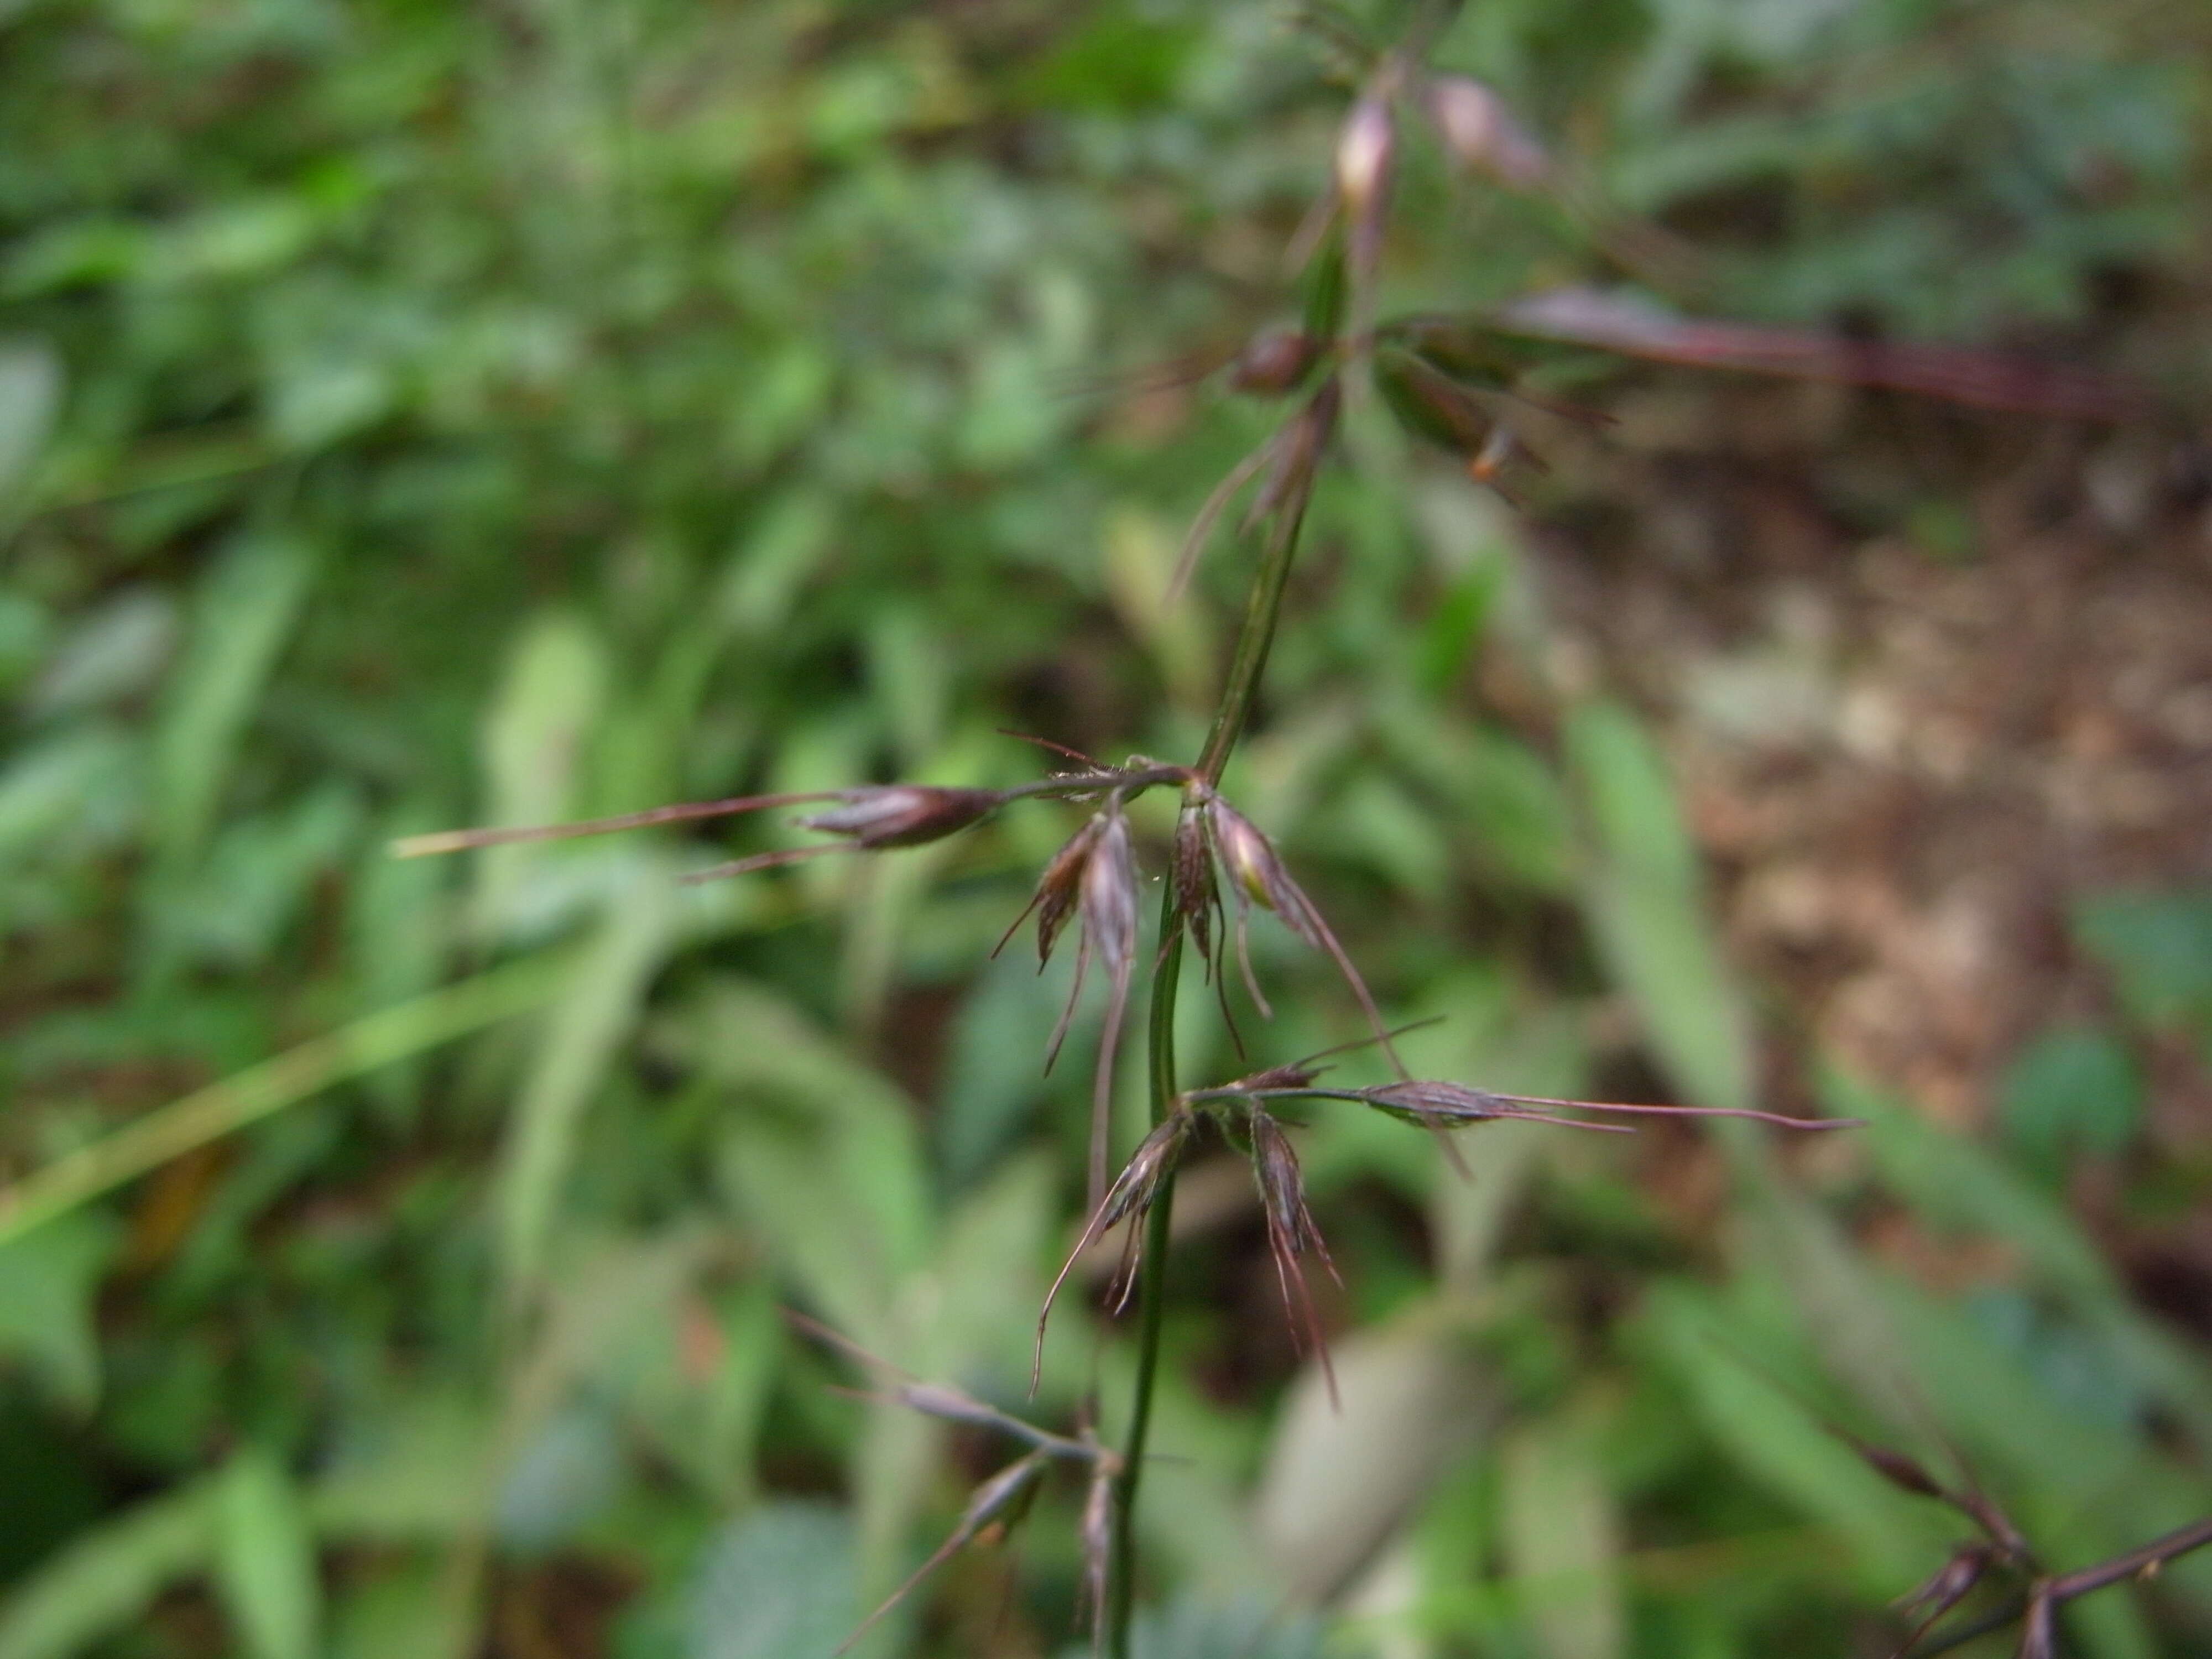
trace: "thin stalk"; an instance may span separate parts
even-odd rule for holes
[[[2050,1586],[2050,1597],[2055,1602],[2062,1602],[2146,1571],[2161,1568],[2166,1562],[2212,1543],[2212,1516],[2179,1528],[2112,1560],[2056,1578]]]
[[[1209,786],[1217,786],[1249,718],[1265,669],[1304,515],[1303,498],[1279,520],[1249,596],[1246,613],[1227,682],[1196,770]]]
[[[1105,1645],[1112,1659],[1128,1659],[1134,1591],[1134,1518],[1158,1374],[1175,1176],[1168,1174],[1148,1214],[1139,1282],[1139,1358],[1129,1428],[1115,1494],[1114,1538]],[[1229,676],[1196,771],[1208,787],[1217,785],[1249,715],[1266,664],[1304,514],[1303,496],[1277,520],[1255,580]],[[1183,950],[1172,884],[1163,896],[1161,922],[1163,951],[1152,981],[1148,1031],[1148,1073],[1151,1122],[1156,1126],[1176,1109],[1175,1009]]]
[[[1113,1659],[1127,1659],[1134,1587],[1134,1514],[1146,1451],[1158,1363],[1164,1295],[1164,1264],[1169,1249],[1175,1177],[1170,1170],[1147,1212],[1139,1287],[1138,1367],[1128,1435],[1115,1487],[1107,1644]],[[1152,1121],[1156,1125],[1172,1109],[1176,1096],[1175,1009],[1182,957],[1182,939],[1170,892],[1164,896],[1161,927],[1173,931],[1153,978],[1148,1031],[1148,1072]]]

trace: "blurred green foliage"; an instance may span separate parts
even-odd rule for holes
[[[911,1371],[1016,1401],[1041,1281],[1078,1201],[1082,1080],[1037,1066],[1061,981],[987,956],[1064,828],[1045,806],[940,848],[694,890],[671,878],[718,854],[675,835],[396,864],[389,836],[886,778],[1011,784],[1043,763],[1005,726],[1117,755],[1194,751],[1244,555],[1220,548],[1182,610],[1158,604],[1184,517],[1262,428],[1255,411],[1119,380],[1292,309],[1277,258],[1328,163],[1335,36],[1401,26],[1388,7],[1301,32],[1268,4],[931,5],[645,0],[17,0],[0,4],[0,921],[7,957],[0,1172],[55,1172],[42,1214],[0,1210],[0,1656],[613,1654],[631,1659],[818,1659],[949,1522],[993,1449],[832,1390],[851,1376],[779,1323],[792,1300]],[[2142,1106],[2133,1043],[2212,1031],[2212,955],[2201,900],[2117,896],[2081,911],[2082,946],[2112,963],[2120,1024],[2044,1037],[2006,1091],[2008,1160],[1839,1079],[1833,1103],[1875,1125],[1811,1195],[1748,1137],[1720,1136],[1737,1203],[1711,1228],[1659,1204],[1613,1148],[1499,1125],[1462,1184],[1418,1135],[1319,1116],[1303,1155],[1346,1277],[1340,1415],[1283,1346],[1250,1216],[1229,1212],[1177,1270],[1146,1526],[1146,1655],[1838,1655],[1882,1650],[1881,1607],[1941,1559],[1946,1520],[1881,1483],[1823,1425],[1960,1454],[2062,1563],[2093,1559],[2211,1507],[2212,1364],[2137,1307],[2049,1184],[2063,1159],[2123,1152]],[[1649,1061],[1698,1100],[1753,1097],[1751,1014],[1716,939],[1668,770],[1632,712],[1593,702],[1510,725],[1472,690],[1480,655],[1540,653],[1544,627],[1505,517],[1459,478],[1358,423],[1322,490],[1236,797],[1299,864],[1394,1013],[1447,1017],[1406,1042],[1419,1071],[1549,1093],[1585,1086],[1625,995]],[[2155,269],[2191,227],[2205,75],[2149,7],[1905,0],[1487,0],[1446,32],[1436,60],[1488,76],[1562,146],[1595,198],[1661,220],[1697,257],[1685,299],[1743,314],[1966,338],[2081,321],[2113,271]],[[1486,302],[1607,270],[1587,219],[1455,185],[1413,144],[1385,283],[1392,306]],[[1033,1653],[1063,1641],[1076,1586],[1073,1492],[1053,1488],[1011,1556],[973,1555],[864,1650]],[[2100,1659],[2212,1644],[2212,1569],[2081,1604],[2069,1634]],[[2007,1293],[1947,1299],[1855,1243],[1852,1221],[1888,1210],[2009,1254]],[[1325,972],[1263,927],[1255,947],[1284,1005],[1261,1064],[1354,1031]],[[1121,1338],[1062,1320],[1040,1411],[1127,1396]],[[722,838],[749,852],[789,833],[765,821]]]

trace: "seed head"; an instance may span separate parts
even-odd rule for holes
[[[1863,1461],[1894,1486],[1914,1495],[1949,1502],[1951,1494],[1915,1459],[1893,1449],[1875,1445],[1853,1443]]]
[[[1514,1115],[1501,1097],[1440,1079],[1403,1080],[1361,1091],[1365,1100],[1387,1114],[1425,1126],[1445,1127],[1486,1121]]]
[[[1069,916],[1080,915],[1083,929],[1069,995],[1048,1045],[1046,1070],[1052,1068],[1072,1022],[1093,955],[1103,962],[1112,981],[1112,993],[1094,1081],[1093,1116],[1088,1192],[1093,1207],[1103,1191],[1112,1070],[1131,984],[1138,925],[1138,883],[1129,834],[1118,790],[1109,793],[1107,805],[1054,854],[1026,908],[999,942],[1001,949],[1031,910],[1036,911],[1040,970],[1046,963]]]
[[[1226,1086],[1230,1090],[1252,1094],[1300,1091],[1310,1086],[1326,1068],[1313,1066],[1302,1062],[1288,1062],[1253,1073]]]
[[[1444,147],[1462,166],[1486,174],[1510,188],[1527,190],[1545,183],[1551,171],[1551,161],[1540,144],[1522,126],[1494,89],[1468,76],[1448,75],[1431,77],[1422,88],[1422,103]]]
[[[1904,1647],[1908,1649],[1917,1644],[1921,1635],[1968,1595],[1996,1561],[1996,1553],[1988,1543],[1978,1540],[1961,1545],[1936,1572],[1896,1603],[1901,1612],[1915,1620],[1915,1628]]]
[[[1233,391],[1261,396],[1278,396],[1295,389],[1305,378],[1321,353],[1321,343],[1302,328],[1271,329],[1253,337],[1231,363],[1226,383]]]
[[[1275,913],[1305,942],[1318,948],[1321,942],[1313,929],[1312,906],[1291,877],[1270,842],[1249,821],[1217,796],[1205,808],[1213,842],[1241,904],[1250,902]]]
[[[957,1389],[927,1382],[910,1382],[900,1386],[890,1395],[896,1403],[921,1413],[946,1421],[979,1426],[1004,1427],[1006,1420],[1003,1413]]]
[[[1304,1094],[1330,1066],[1319,1063],[1336,1054],[1375,1045],[1384,1038],[1395,1039],[1411,1031],[1441,1023],[1443,1016],[1434,1016],[1401,1026],[1393,1030],[1332,1045],[1291,1061],[1280,1063],[1212,1088],[1194,1091],[1184,1098],[1193,1101],[1226,1101],[1233,1109],[1249,1105],[1252,1097]]]
[[[1125,1464],[1118,1454],[1100,1445],[1094,1430],[1086,1423],[1074,1437],[1055,1433],[999,1411],[955,1389],[918,1381],[829,1327],[787,1308],[784,1316],[799,1330],[848,1355],[863,1366],[897,1385],[885,1393],[841,1389],[878,1402],[898,1404],[940,1419],[994,1429],[1028,1443],[1029,1451],[975,1488],[958,1522],[936,1551],[862,1622],[836,1651],[841,1656],[950,1556],[972,1542],[996,1543],[1027,1514],[1053,1462],[1077,1462],[1085,1467],[1091,1485],[1083,1521],[1087,1585],[1102,1589],[1109,1567],[1112,1486]]]
[[[1376,385],[1401,425],[1410,432],[1462,456],[1480,453],[1496,426],[1492,414],[1474,394],[1413,353],[1387,349],[1376,354]]]
[[[1535,1120],[1560,1127],[1625,1133],[1625,1126],[1593,1122],[1562,1114],[1579,1111],[1608,1115],[1741,1119],[1794,1129],[1820,1131],[1862,1126],[1857,1119],[1802,1119],[1753,1109],[1604,1102],[1495,1092],[1441,1080],[1403,1079],[1393,1084],[1357,1091],[1357,1097],[1391,1115],[1436,1128],[1502,1118]]]
[[[1170,859],[1170,884],[1176,917],[1188,927],[1200,957],[1212,968],[1213,957],[1213,921],[1223,909],[1202,809],[1186,805],[1178,818]]]
[[[1991,1565],[1991,1552],[1987,1545],[1978,1540],[1960,1547],[1937,1572],[1903,1599],[1901,1605],[1910,1608],[1927,1608],[1931,1617],[1939,1617],[1967,1595]]]
[[[994,1522],[1010,1525],[1025,1514],[1048,1464],[1048,1454],[1041,1450],[1030,1453],[994,1476],[976,1490],[963,1516],[963,1523],[975,1531]]]
[[[1319,1358],[1333,1407],[1340,1404],[1335,1378],[1304,1276],[1302,1258],[1310,1249],[1335,1278],[1335,1268],[1304,1200],[1298,1160],[1279,1124],[1267,1113],[1255,1106],[1250,1109],[1249,1127],[1254,1164],[1273,1257],[1286,1310],[1291,1318],[1293,1341],[1302,1347],[1310,1346]]]
[[[1041,1378],[1042,1351],[1050,1311],[1063,1285],[1084,1252],[1110,1228],[1127,1218],[1132,1224],[1108,1298],[1109,1310],[1118,1315],[1126,1306],[1134,1282],[1134,1272],[1140,1249],[1140,1222],[1180,1164],[1196,1126],[1197,1119],[1188,1110],[1177,1110],[1152,1127],[1100,1201],[1050,1285],[1040,1312],[1033,1352],[1032,1395]]]
[[[1395,131],[1387,99],[1371,93],[1356,101],[1340,129],[1334,158],[1335,184],[1355,224],[1376,212],[1388,185],[1395,146]]]
[[[1373,325],[1377,273],[1383,241],[1395,147],[1395,137],[1387,92],[1378,88],[1366,93],[1353,105],[1340,131],[1334,158],[1336,193],[1346,212],[1343,256],[1349,291],[1348,328],[1356,349],[1362,349]]]
[[[1079,882],[1079,902],[1085,945],[1096,953],[1110,973],[1126,979],[1133,958],[1138,927],[1139,891],[1128,823],[1116,805],[1092,819],[1097,828]]]
[[[850,838],[863,849],[917,845],[943,838],[975,823],[1000,805],[1002,795],[993,790],[908,785],[896,785],[844,791],[837,808],[798,820],[805,827]]]
[[[845,1653],[944,1561],[989,1529],[1002,1533],[1023,1518],[1033,1501],[1051,1461],[1049,1453],[1041,1449],[1028,1454],[977,1487],[956,1527],[942,1544],[915,1572],[858,1626],[836,1652],[838,1656]]]
[[[1140,1218],[1147,1213],[1182,1160],[1198,1122],[1190,1113],[1178,1111],[1148,1132],[1100,1208],[1100,1233],[1127,1218]],[[1134,1264],[1134,1250],[1125,1251],[1125,1261],[1109,1303],[1116,1314],[1125,1308],[1134,1281],[1129,1270]]]
[[[1493,426],[1478,450],[1467,462],[1467,471],[1471,482],[1492,488],[1510,501],[1515,499],[1501,481],[1509,466],[1519,458],[1534,459],[1521,443],[1515,431],[1502,421]],[[1540,462],[1535,464],[1539,471],[1543,470]]]
[[[1104,1191],[1110,1132],[1112,1085],[1115,1057],[1131,987],[1138,927],[1138,884],[1127,824],[1116,795],[1093,821],[1100,826],[1079,884],[1085,957],[1095,951],[1110,975],[1109,1001],[1095,1066],[1086,1195],[1095,1204]],[[1073,991],[1061,1022],[1062,1032],[1074,1006]]]
[[[1239,963],[1249,994],[1265,1018],[1272,1013],[1259,988],[1249,961],[1247,921],[1253,903],[1274,911],[1303,942],[1328,954],[1352,992],[1392,1066],[1402,1077],[1407,1075],[1384,1021],[1364,981],[1322,916],[1291,878],[1273,847],[1257,828],[1217,795],[1209,795],[1203,808],[1207,834],[1237,898],[1237,939]]]
[[[1085,867],[1100,830],[1100,821],[1096,816],[1052,855],[1027,905],[1001,938],[992,954],[995,957],[1032,911],[1037,915],[1037,945],[1040,969],[1048,963],[1059,934],[1068,918],[1075,913]]]

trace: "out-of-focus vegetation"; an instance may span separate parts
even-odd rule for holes
[[[0,1659],[71,1654],[815,1659],[922,1554],[1001,1449],[836,1393],[852,1376],[776,1318],[795,1303],[908,1370],[1017,1401],[1038,1297],[1080,1200],[1084,1068],[1038,1076],[1062,981],[988,952],[1064,830],[1048,808],[912,854],[679,889],[674,874],[783,834],[775,824],[398,864],[390,836],[896,776],[1004,785],[1042,763],[1006,726],[1099,752],[1189,756],[1216,686],[1241,554],[1219,548],[1182,607],[1160,603],[1187,514],[1266,428],[1260,412],[1131,374],[1289,313],[1280,252],[1325,172],[1344,97],[1332,43],[1398,14],[1296,20],[1276,6],[10,0],[0,5],[0,920],[6,932],[0,1087]],[[1149,1655],[1845,1656],[1895,1645],[1884,1606],[1941,1561],[1956,1522],[1882,1483],[1827,1426],[1963,1462],[2061,1566],[2112,1554],[2212,1507],[2212,1355],[2141,1302],[2067,1203],[2066,1172],[2092,1166],[2167,1214],[2212,1205],[2206,1159],[2145,1155],[2143,1053],[2212,1045],[2212,925],[2201,898],[2130,891],[2084,900],[2075,935],[2112,973],[2103,1008],[2024,1042],[1983,1135],[1959,1135],[1800,1042],[1790,1066],[1869,1129],[1814,1151],[1669,1131],[1629,1147],[1502,1123],[1466,1140],[1474,1178],[1453,1178],[1423,1137],[1317,1115],[1301,1151],[1346,1287],[1327,1310],[1345,1401],[1333,1414],[1284,1336],[1256,1212],[1192,1172],[1144,1519]],[[1553,283],[1633,277],[1711,313],[1923,337],[2117,350],[2185,394],[2202,341],[2129,331],[2190,254],[2202,193],[2204,26],[2154,7],[1888,0],[1480,0],[1432,54],[1497,84],[1570,161],[1582,215],[1455,182],[1412,134],[1384,285],[1392,307],[1497,303]],[[1317,502],[1237,798],[1294,855],[1394,1016],[1443,1018],[1404,1042],[1417,1069],[1542,1093],[1640,1088],[1734,1106],[1768,1091],[1760,1008],[1721,950],[1674,783],[1644,721],[1553,651],[1531,540],[1493,500],[1358,411]],[[878,1652],[1035,1654],[1069,1641],[1079,1489],[1053,1487],[1006,1552],[972,1551],[871,1643]],[[2071,1608],[2065,1638],[2098,1659],[2212,1650],[2212,1563]],[[1325,968],[1263,927],[1254,941],[1283,1006],[1249,1036],[1262,1064],[1358,1033]],[[1038,1410],[1070,1425],[1095,1373],[1110,1413],[1127,1395],[1122,1334],[1063,1310]],[[1522,478],[1536,517],[1590,514],[1589,480]],[[1612,370],[1563,355],[1557,384],[1602,407]]]

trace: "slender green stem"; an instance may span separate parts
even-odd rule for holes
[[[1129,1427],[1116,1484],[1106,1645],[1111,1659],[1128,1659],[1135,1575],[1134,1519],[1158,1375],[1175,1178],[1170,1170],[1149,1210],[1142,1255],[1139,1295],[1139,1359]],[[1267,658],[1301,526],[1304,504],[1302,497],[1278,519],[1262,556],[1223,695],[1197,769],[1205,785],[1217,785],[1251,712]],[[1163,953],[1153,977],[1148,1029],[1148,1071],[1151,1121],[1157,1126],[1173,1109],[1178,1091],[1175,1050],[1175,1010],[1182,955],[1182,925],[1171,883],[1161,906]]]
[[[1164,1295],[1164,1263],[1169,1246],[1175,1177],[1170,1170],[1148,1212],[1143,1250],[1139,1313],[1139,1357],[1131,1419],[1116,1486],[1108,1625],[1112,1659],[1127,1659],[1134,1586],[1134,1513],[1146,1445],[1158,1363]],[[1182,957],[1182,939],[1170,893],[1164,898],[1162,928],[1174,930],[1152,982],[1149,1024],[1148,1063],[1152,1121],[1157,1125],[1171,1109],[1176,1093],[1175,1007]]]

